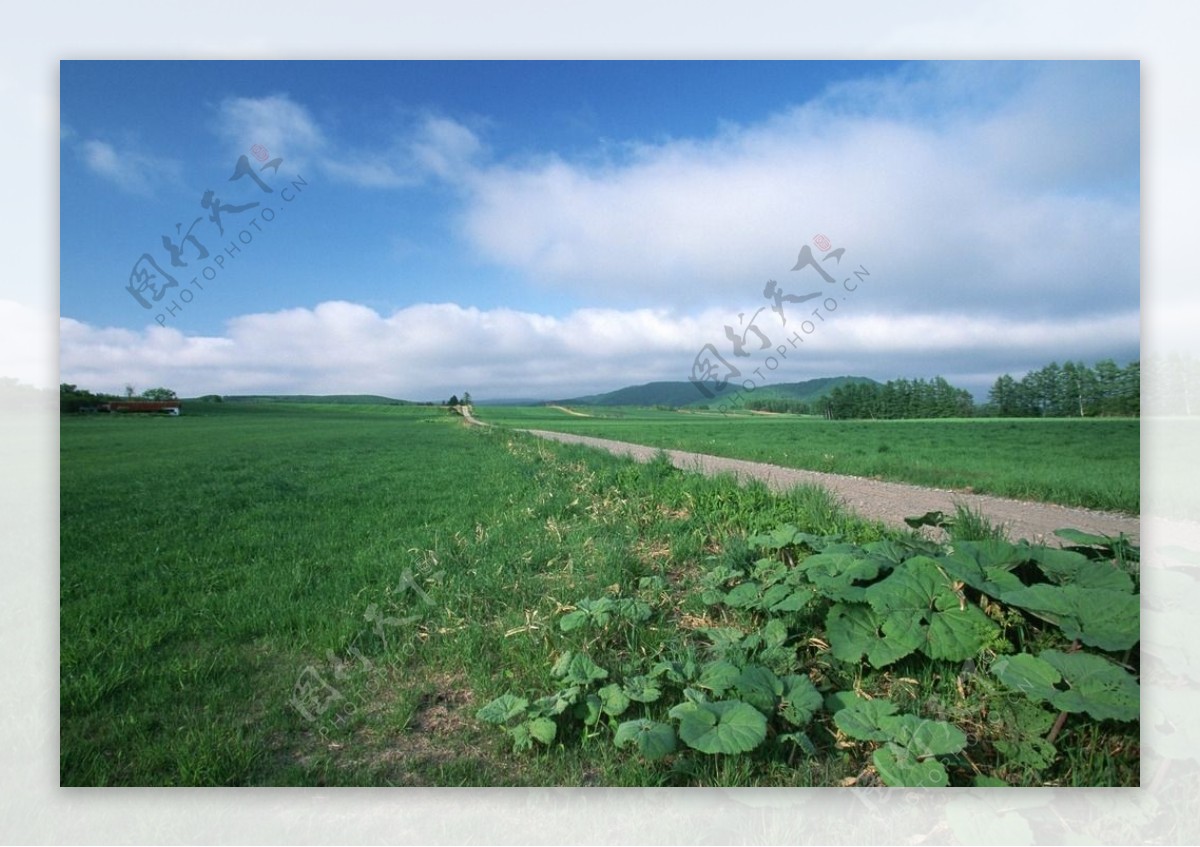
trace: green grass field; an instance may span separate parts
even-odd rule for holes
[[[574,410],[592,417],[582,417],[545,407],[482,407],[475,410],[480,419],[504,426],[553,430],[615,439],[652,446],[772,463],[789,467],[860,476],[1135,514],[1140,512],[1138,419],[996,419],[861,421],[834,421],[789,415],[766,415],[741,412],[728,414],[624,408],[580,407]]]
[[[197,404],[176,419],[117,416],[63,417],[61,429],[60,772],[62,785],[836,785],[865,773],[872,745],[839,745],[832,735],[814,734],[816,752],[799,758],[775,740],[751,757],[678,754],[668,766],[614,748],[608,726],[588,732],[565,722],[556,743],[513,755],[511,738],[476,717],[480,708],[509,691],[535,697],[553,683],[549,665],[567,650],[584,650],[617,675],[660,659],[713,652],[712,633],[753,630],[755,614],[712,605],[702,590],[723,567],[748,561],[747,537],[789,523],[857,545],[900,536],[842,513],[823,491],[801,488],[788,495],[677,471],[662,461],[640,465],[584,448],[554,445],[497,429],[472,429],[442,410],[421,407]],[[1052,766],[997,766],[991,744],[971,749],[974,762],[1014,784],[1136,785],[1137,725],[1072,720]],[[830,690],[854,688],[906,697],[909,709],[941,696],[947,716],[975,708],[947,688],[955,673],[908,663],[880,671],[831,661],[819,644],[799,640],[786,660]],[[652,613],[642,624],[610,631],[564,633],[561,618],[588,598],[641,596]],[[954,779],[970,779],[970,768],[960,762]]]

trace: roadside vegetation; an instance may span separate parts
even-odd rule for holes
[[[552,444],[503,429],[474,429],[437,407],[212,403],[177,417],[65,416],[61,431],[61,780],[64,785],[786,785],[908,784],[909,779],[966,784],[1135,785],[1138,777],[1138,726],[1128,705],[1138,661],[1126,612],[1137,591],[1136,551],[1116,540],[1077,538],[1068,558],[998,541],[944,545],[947,537],[990,535],[980,516],[957,515],[949,525],[896,533],[846,514],[819,488],[774,495],[763,486],[682,473],[663,460],[641,465],[582,447]],[[931,632],[961,617],[979,625],[949,646]],[[1079,663],[1103,662],[1101,694],[1081,680]],[[926,614],[903,602],[910,580],[930,597]],[[1091,594],[1105,590],[1111,613],[1093,620]],[[900,640],[885,619],[903,612],[914,618]]]

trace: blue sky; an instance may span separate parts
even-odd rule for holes
[[[1135,62],[88,62],[61,63],[61,379],[99,390],[166,385],[185,395],[208,393],[379,393],[412,399],[437,399],[469,389],[475,397],[564,397],[658,379],[687,379],[706,344],[756,384],[851,373],[882,379],[941,375],[982,395],[994,377],[1068,359],[1137,359],[1139,340],[1139,65]],[[143,253],[177,282],[146,310],[125,288]],[[812,266],[791,271],[806,244],[835,282],[819,278]],[[792,296],[822,296],[779,305],[763,295],[768,279]],[[210,189],[223,207],[221,235],[201,200]],[[229,181],[241,156],[272,192],[261,191],[249,175]],[[179,245],[184,266],[171,266],[163,235]],[[852,290],[842,283],[854,268],[867,270]]]

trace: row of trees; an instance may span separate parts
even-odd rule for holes
[[[851,419],[855,418],[894,419],[969,417],[974,413],[974,400],[969,391],[952,386],[943,377],[937,376],[932,381],[899,379],[881,385],[877,383],[858,383],[836,387],[824,401],[824,416],[833,419]]]
[[[457,406],[461,405],[468,406],[471,404],[471,397],[469,392],[464,392],[461,400],[457,395],[453,395],[446,401],[444,405],[449,406]]]
[[[900,379],[884,383],[857,383],[840,386],[819,400],[804,401],[781,398],[757,398],[747,402],[748,409],[783,413],[818,414],[833,419],[894,419],[972,417],[1056,417],[1139,416],[1141,409],[1140,363],[1136,360],[1122,367],[1107,358],[1090,367],[1081,362],[1052,363],[1019,379],[1006,374],[998,378],[989,392],[987,403],[977,407],[969,391],[952,386],[940,375],[928,381]],[[1187,380],[1189,374],[1200,376],[1200,366],[1189,369],[1176,360],[1163,371],[1180,389],[1163,392],[1172,402],[1162,404],[1176,414],[1190,414],[1200,406],[1200,389],[1189,390],[1183,383],[1200,385],[1200,378]]]
[[[75,412],[84,407],[93,406],[113,400],[121,399],[116,395],[101,393],[94,393],[88,390],[80,388],[74,384],[60,383],[60,411],[65,412]],[[135,388],[131,385],[126,385],[124,398],[133,398],[137,396],[141,399],[154,400],[173,400],[178,399],[176,393],[172,390],[161,387],[145,390],[139,395],[135,395]]]
[[[1131,362],[1123,368],[1110,359],[1104,359],[1089,367],[1081,362],[1052,363],[1019,379],[1006,374],[998,378],[989,392],[989,401],[982,411],[992,416],[1009,417],[1056,417],[1135,416],[1140,415],[1140,362]]]

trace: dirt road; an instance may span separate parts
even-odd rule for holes
[[[788,468],[776,465],[675,450],[666,450],[674,465],[682,469],[706,474],[733,473],[741,480],[755,479],[763,481],[772,489],[782,491],[801,484],[822,486],[830,491],[849,509],[863,517],[904,528],[904,518],[939,510],[953,515],[956,503],[962,503],[985,514],[995,523],[1003,524],[1013,540],[1024,538],[1034,542],[1058,543],[1053,530],[1064,528],[1111,536],[1123,533],[1137,544],[1140,538],[1140,518],[1123,515],[987,495],[971,494],[857,477]],[[539,430],[521,430],[542,438],[566,443],[587,445],[644,462],[649,461],[660,451],[655,448],[602,438]],[[469,423],[486,426],[468,413],[464,415]]]

